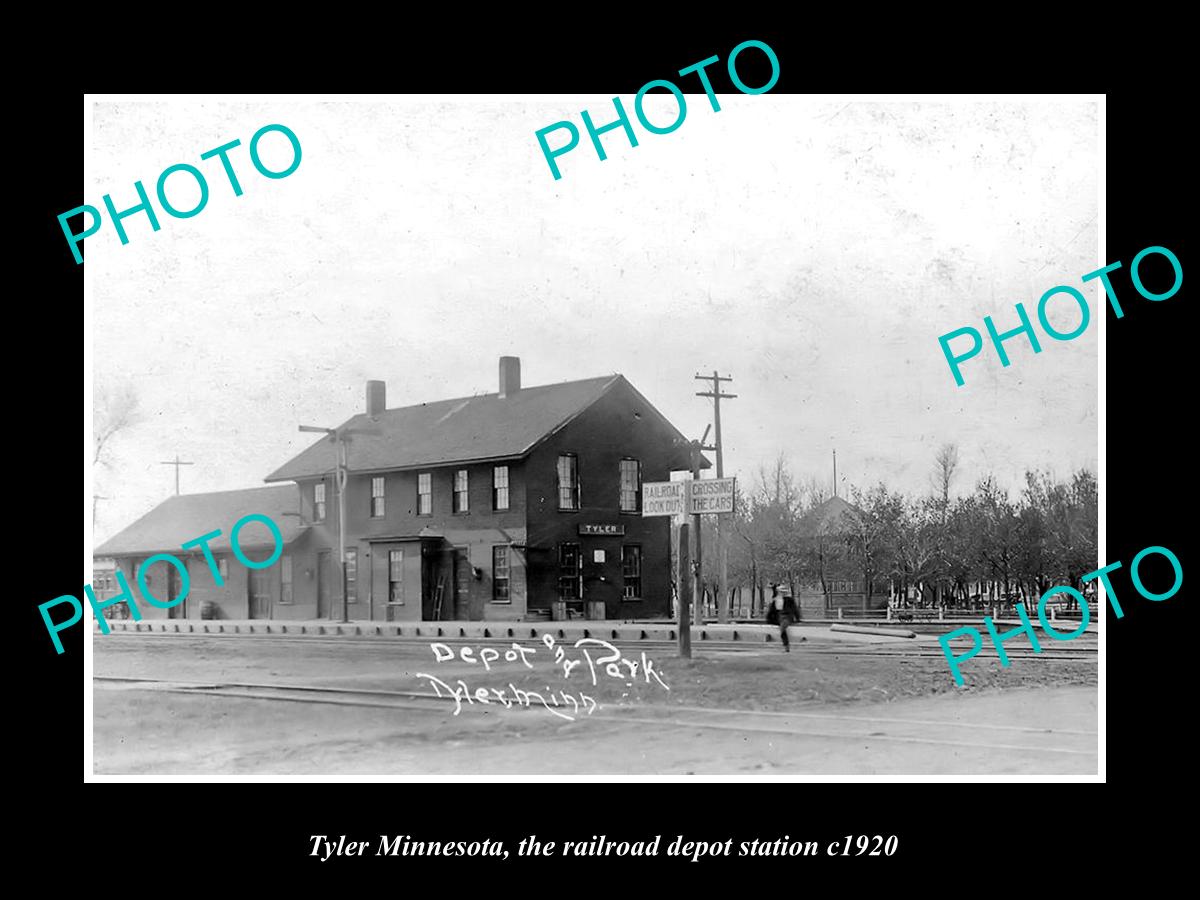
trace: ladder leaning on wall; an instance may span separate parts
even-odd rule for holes
[[[435,590],[435,594],[432,620],[437,621],[441,620],[441,612],[444,594],[445,578],[443,573],[438,579]]]

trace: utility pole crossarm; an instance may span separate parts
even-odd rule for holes
[[[721,400],[737,398],[735,394],[725,393],[722,389],[722,384],[732,382],[732,376],[721,376],[717,370],[713,370],[711,375],[696,374],[694,380],[706,382],[709,390],[696,392],[696,396],[711,398],[714,406],[713,415],[713,423],[715,427],[715,438],[713,447],[705,446],[708,430],[700,441],[700,449],[714,451],[716,455],[716,474],[719,479],[724,477],[721,411]],[[719,565],[719,576],[718,621],[724,623],[727,619],[729,602],[727,576],[728,557],[727,536],[723,517],[718,515],[716,524]],[[697,517],[697,532],[699,529],[699,522]],[[697,468],[695,477],[699,477]]]
[[[189,461],[181,461],[176,453],[175,459],[171,461],[160,461],[160,464],[167,465],[171,465],[175,467],[175,494],[180,495],[180,482],[179,477],[180,467],[186,465],[192,465],[196,463]]]

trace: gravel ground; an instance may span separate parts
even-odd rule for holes
[[[568,722],[544,710],[464,703],[457,716],[452,702],[419,711],[335,706],[170,693],[143,686],[95,682],[94,762],[97,773],[320,774],[643,774],[1096,773],[1097,670],[1094,660],[1014,659],[1007,669],[981,657],[964,664],[965,687],[955,687],[944,658],[924,656],[882,657],[863,655],[864,647],[798,643],[791,654],[775,647],[727,652],[699,646],[693,660],[647,653],[657,675],[647,682],[638,646],[622,646],[624,656],[640,664],[635,678],[625,666],[612,678],[598,665],[595,685],[584,662],[565,677],[547,653],[530,670],[518,662],[494,664],[491,672],[457,658],[438,663],[428,644],[401,642],[320,642],[132,636],[96,639],[94,674],[186,681],[292,684],[432,693],[431,682],[416,673],[433,674],[445,683],[484,688],[585,692],[600,705],[592,715]],[[722,711],[717,721],[695,707]],[[929,650],[909,643],[912,654]]]

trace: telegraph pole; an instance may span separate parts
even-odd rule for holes
[[[698,625],[703,625],[702,541],[701,514],[697,512],[692,515],[692,530],[694,534],[693,583],[695,610],[695,620]],[[702,451],[716,449],[704,443],[712,426],[707,426],[701,439],[690,443],[693,483],[701,478]]]
[[[381,432],[374,428],[353,428],[343,427],[335,429],[322,427],[299,425],[299,432],[326,433],[335,448],[335,486],[337,490],[338,512],[338,565],[343,623],[349,622],[348,613],[348,596],[346,579],[345,514],[345,491],[348,479],[348,464],[345,446],[349,436],[356,434],[379,436]]]
[[[688,578],[689,558],[689,527],[686,514],[679,527],[678,574],[678,608],[679,652],[681,658],[692,658],[690,635],[691,623],[690,608],[692,600],[691,593],[692,581]]]
[[[181,466],[186,465],[193,465],[193,462],[185,461],[181,461],[176,453],[174,461],[163,461],[159,464],[168,465],[173,465],[175,468],[175,494],[180,495],[180,484],[179,471]]]
[[[714,402],[715,447],[713,449],[716,455],[716,474],[718,478],[724,478],[723,463],[723,452],[720,405],[722,399],[733,399],[738,395],[722,393],[721,382],[732,382],[732,377],[721,377],[715,369],[711,376],[697,374],[694,379],[711,383],[711,391],[697,392],[696,396],[711,397]],[[728,550],[724,522],[722,517],[718,515],[716,523],[719,567],[718,575],[720,596],[718,600],[718,622],[723,623],[728,619]]]

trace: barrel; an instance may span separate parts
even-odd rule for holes
[[[204,600],[201,604],[200,614],[202,619],[209,620],[218,618],[218,607],[216,603],[210,600]]]

